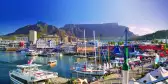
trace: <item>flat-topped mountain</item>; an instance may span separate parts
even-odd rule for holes
[[[60,29],[66,30],[64,31],[69,32],[80,38],[83,38],[84,29],[86,33],[86,37],[89,38],[93,37],[93,32],[95,29],[96,35],[96,37],[100,36],[105,37],[120,37],[124,35],[124,31],[126,27],[127,28],[129,27],[119,25],[116,23],[107,23],[103,24],[67,24],[63,27]],[[128,34],[128,36],[135,36],[133,33],[129,31]]]
[[[16,30],[15,32],[11,33],[10,33],[4,36],[11,36],[24,35],[28,35],[30,30],[34,30],[38,32],[38,37],[39,37],[43,34],[56,34],[62,37],[62,36],[66,35],[71,36],[75,36],[79,38],[83,38],[84,30],[86,31],[86,37],[88,38],[92,38],[93,36],[93,32],[95,29],[96,35],[96,37],[100,37],[98,36],[105,37],[120,37],[124,36],[124,32],[125,28],[128,28],[125,26],[119,25],[116,23],[112,23],[96,24],[65,24],[63,27],[59,28],[55,26],[51,25],[49,25],[46,23],[40,21],[35,24],[29,25],[27,25]],[[136,36],[131,32],[129,30],[128,35],[129,37],[134,36]]]

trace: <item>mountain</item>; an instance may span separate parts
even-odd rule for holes
[[[11,36],[26,35],[28,35],[30,30],[34,30],[38,32],[38,39],[41,35],[46,34],[51,34],[49,35],[56,34],[60,36],[67,35],[68,35],[65,31],[58,28],[52,25],[49,25],[43,22],[40,21],[35,24],[31,25],[29,25],[25,26],[18,29],[14,32],[12,33],[10,33],[4,36],[12,37]]]
[[[100,37],[98,36],[105,37],[121,37],[125,34],[124,33],[125,28],[129,28],[128,27],[119,25],[116,23],[105,23],[103,24],[67,24],[63,27],[59,29],[61,29],[67,31],[65,32],[70,32],[70,33],[75,35],[76,36],[80,38],[83,38],[84,31],[85,29],[86,35],[87,38],[92,38],[93,36],[93,32],[95,29],[96,35],[96,37]],[[128,33],[128,37],[129,35],[130,37],[135,36],[132,32],[129,31]]]
[[[168,30],[159,30],[161,31],[157,31],[153,33],[144,35],[142,36],[138,36],[130,39],[133,40],[147,40],[158,39],[162,39],[166,38],[167,35],[168,37]]]
[[[96,33],[96,37],[100,37],[98,36],[112,38],[116,37],[120,37],[124,36],[124,32],[125,28],[129,28],[124,26],[118,25],[117,23],[113,23],[97,24],[67,24],[60,28],[58,28],[52,25],[48,25],[48,24],[41,21],[40,21],[35,24],[25,26],[18,29],[15,32],[11,33],[10,33],[4,36],[8,37],[12,37],[13,38],[15,36],[26,35],[26,36],[28,35],[30,30],[34,30],[38,32],[38,39],[41,35],[46,34],[56,34],[60,36],[61,37],[63,37],[65,35],[71,36],[75,36],[79,38],[83,38],[84,29],[86,32],[86,37],[88,38],[92,38],[93,36],[93,31],[94,29]],[[128,35],[128,36],[133,37],[131,36],[136,36],[131,32],[129,30]]]
[[[7,36],[21,34],[27,34],[25,35],[29,34],[30,29],[31,30],[34,30],[38,32],[42,32],[48,34],[52,34],[60,32],[59,31],[57,27],[50,25],[47,24],[43,22],[40,21],[35,24],[31,25],[29,25],[25,26],[18,29],[14,32],[12,33],[7,34]]]

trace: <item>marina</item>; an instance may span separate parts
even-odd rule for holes
[[[157,0],[151,0],[147,1],[139,0],[121,0],[60,0],[18,0],[0,0],[0,7],[1,11],[0,16],[0,30],[1,28],[0,37],[0,84],[168,84],[168,31],[167,27],[168,7],[168,1],[166,0],[161,1]]]
[[[10,82],[22,84],[45,84],[56,83],[75,82],[84,82],[89,83],[97,81],[98,82],[117,82],[119,84],[123,82],[129,82],[133,78],[137,78],[133,81],[148,83],[156,83],[161,79],[148,81],[142,77],[151,76],[150,72],[157,69],[162,70],[166,73],[167,61],[167,57],[168,55],[165,44],[151,44],[153,43],[144,44],[133,42],[128,43],[127,34],[128,29],[125,29],[125,42],[121,43],[111,44],[110,42],[104,43],[95,39],[95,31],[93,31],[93,40],[86,40],[85,33],[84,29],[84,40],[81,42],[71,44],[65,43],[58,44],[56,47],[55,43],[57,42],[51,40],[47,41],[43,40],[44,39],[39,39],[37,45],[33,39],[32,39],[35,44],[25,47],[21,41],[20,45],[20,49],[16,51],[9,52],[9,51],[0,51],[1,56],[0,63],[12,66],[13,70],[9,69],[8,72],[3,74],[10,79]],[[168,73],[166,76],[162,76],[162,81],[168,77]],[[138,70],[138,75],[134,76],[135,70]],[[36,34],[36,31],[30,31],[30,33]],[[149,63],[149,66],[144,66]],[[150,68],[149,71],[145,69]],[[160,68],[156,67],[160,65]],[[112,79],[114,81],[108,81]],[[71,54],[69,55],[65,53]]]
[[[71,72],[69,71],[70,67],[76,59],[72,57],[66,56],[61,57],[63,58],[59,57],[53,57],[49,58],[45,57],[33,57],[34,61],[32,62],[35,63],[45,65],[41,67],[42,69],[50,71],[59,73],[58,76],[61,77],[67,78],[71,78]],[[28,60],[32,59],[32,57],[28,56],[28,57],[24,54],[13,52],[0,52],[0,58],[1,56],[0,63],[1,67],[0,71],[3,72],[0,77],[0,81],[1,81],[0,83],[9,84],[10,82],[9,74],[7,73],[12,70],[17,69],[16,66],[18,65],[27,64]],[[51,68],[48,65],[48,60],[51,60],[49,59],[53,59],[57,60],[57,65]],[[57,80],[59,79],[54,79]],[[64,80],[63,78],[62,80]]]
[[[114,60],[114,58],[109,56],[111,56],[111,54],[108,50],[101,50],[105,52],[100,53],[95,53],[91,55],[85,54],[87,57],[74,56],[60,55],[62,53],[58,53],[58,55],[54,54],[53,56],[46,55],[48,56],[36,56],[32,55],[28,57],[26,52],[17,52],[11,51],[13,52],[1,51],[0,54],[0,58],[1,56],[0,63],[2,65],[8,65],[6,66],[0,66],[5,68],[3,69],[10,68],[1,76],[7,75],[5,76],[6,81],[3,82],[8,83],[9,80],[16,82],[17,76],[12,76],[17,74],[15,73],[17,72],[12,72],[19,69],[16,68],[20,68],[31,67],[31,65],[36,65],[40,68],[38,69],[33,69],[36,70],[32,72],[31,72],[31,68],[27,69],[29,71],[32,73],[30,75],[33,73],[37,73],[35,71],[39,70],[38,72],[49,71],[47,72],[43,72],[46,73],[44,77],[41,77],[42,79],[31,81],[28,79],[23,79],[22,82],[27,82],[25,83],[34,82],[39,82],[37,81],[49,83],[50,82],[57,84],[57,83],[66,82],[70,81],[70,79],[75,78],[75,79],[82,78],[79,80],[83,80],[84,79],[88,81],[86,82],[93,82],[93,84],[96,80],[101,83],[107,82],[105,83],[112,82],[116,82],[119,84],[121,83],[121,67],[123,64],[124,58],[122,57],[121,48],[123,47],[115,47],[114,45],[113,49],[113,53],[117,53]],[[155,61],[156,61],[157,55],[154,50],[150,49],[150,46],[145,48],[149,48],[149,49],[144,49],[144,47],[140,47],[145,50],[147,50],[142,53],[139,51],[135,50],[135,48],[129,48],[132,49],[132,50],[129,57],[128,62],[131,70],[129,79],[134,78],[139,79],[139,75],[134,75],[137,69],[138,70],[142,68],[141,66],[144,65],[144,70],[141,71],[142,74],[144,72],[147,73],[151,71],[146,70],[147,72],[143,71],[149,67],[145,67],[146,63],[150,63],[150,70],[153,70],[151,66],[152,66]],[[162,52],[160,52],[159,56],[162,56],[159,63],[163,62],[165,63],[165,62],[167,58],[166,53],[163,57]],[[47,73],[52,73],[52,72],[56,73],[52,76],[48,78]],[[115,76],[119,79],[114,78],[113,74],[118,76]],[[95,78],[94,82],[93,80],[94,76]],[[104,77],[102,81],[101,78]],[[104,49],[106,48],[103,45]],[[164,65],[167,70],[165,64]],[[18,71],[22,71],[22,68],[21,70]],[[57,79],[61,78],[60,79],[60,80]],[[121,49],[116,49],[119,48]],[[30,65],[28,64],[31,63]],[[23,78],[25,77],[20,77]]]

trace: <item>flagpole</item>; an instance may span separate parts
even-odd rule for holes
[[[129,55],[127,42],[128,38],[127,39],[128,35],[127,37],[128,31],[127,27],[125,30],[125,40],[124,53],[124,62],[122,70],[122,74],[123,76],[122,80],[122,84],[129,84],[129,68],[128,59],[128,55]]]

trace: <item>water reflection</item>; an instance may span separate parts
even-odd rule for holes
[[[0,52],[0,62],[6,62],[11,63],[19,60],[23,60],[25,58],[24,55],[21,55],[14,52]]]

